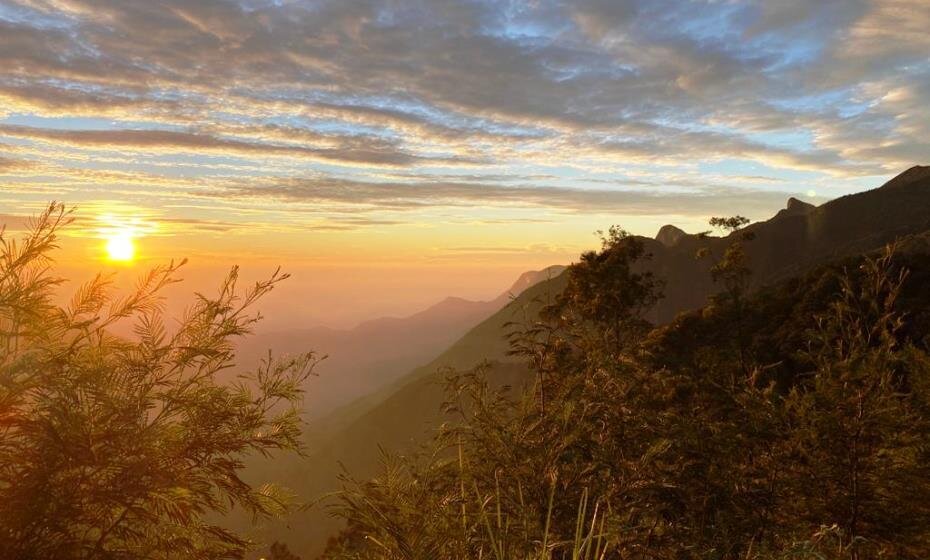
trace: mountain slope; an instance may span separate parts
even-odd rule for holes
[[[295,465],[284,481],[305,495],[333,489],[340,461],[354,476],[370,476],[378,459],[378,445],[400,449],[440,421],[438,407],[443,398],[441,384],[444,375],[436,370],[444,365],[468,369],[484,359],[493,360],[502,381],[516,382],[524,371],[521,365],[506,357],[505,324],[532,316],[545,299],[555,297],[564,285],[565,278],[558,276],[535,286],[470,331],[435,360],[400,379],[364,405],[365,413],[355,409],[355,418],[343,424],[343,430],[328,443],[315,450],[305,463],[312,472]],[[804,273],[814,267],[836,259],[873,250],[897,238],[930,230],[930,173],[927,168],[913,168],[878,189],[837,199],[816,208],[794,199],[772,219],[748,227],[757,237],[747,245],[755,288]],[[662,324],[673,319],[679,312],[700,308],[716,290],[709,273],[710,261],[695,259],[695,253],[702,247],[719,256],[734,238],[704,238],[665,228],[662,241],[643,239],[652,256],[647,266],[666,281],[665,297],[653,311],[651,319]],[[301,531],[290,534],[275,529],[271,537],[285,539],[306,558],[319,551],[325,538],[336,525],[316,511],[302,513],[289,521]]]
[[[380,459],[381,449],[400,449],[406,447],[436,424],[443,395],[444,368],[469,368],[479,363],[484,355],[495,359],[494,373],[502,383],[518,383],[525,375],[525,368],[520,362],[506,355],[505,325],[535,315],[542,304],[557,294],[564,285],[563,267],[551,267],[522,277],[515,286],[529,286],[501,309],[473,328],[439,356],[383,388],[335,411],[326,417],[311,423],[307,444],[310,456],[263,463],[250,474],[257,481],[274,480],[295,491],[303,500],[312,500],[339,488],[338,478],[345,471],[358,476],[367,476]],[[312,558],[321,551],[326,539],[340,528],[339,522],[327,516],[324,504],[317,504],[310,509],[290,515],[285,524],[273,522],[257,529],[256,538],[266,542],[283,541],[304,558]]]
[[[305,404],[308,419],[318,420],[340,407],[378,391],[413,369],[431,360],[451,345],[470,329],[503,307],[527,288],[564,268],[556,266],[522,274],[509,289],[491,301],[472,301],[454,297],[449,297],[422,311],[406,317],[385,317],[364,322],[351,329],[341,330],[322,327],[310,329],[262,334],[244,339],[238,351],[240,363],[247,364],[257,363],[271,348],[276,355],[301,353],[310,349],[327,358],[318,365],[316,372],[320,377],[312,383]]]
[[[788,206],[771,219],[748,226],[746,230],[754,233],[756,238],[745,246],[753,272],[752,281],[755,288],[800,274],[814,266],[843,256],[857,254],[879,247],[900,237],[930,229],[930,167],[914,167],[876,189],[836,199],[817,207],[793,199],[789,200]],[[658,323],[668,322],[680,312],[700,307],[716,289],[709,275],[710,260],[696,260],[693,255],[703,246],[719,257],[734,236],[702,239],[694,235],[686,235],[670,246],[655,240],[646,240],[648,250],[654,254],[649,266],[658,276],[668,280],[664,299],[655,307],[651,318]]]

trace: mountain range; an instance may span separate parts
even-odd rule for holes
[[[468,369],[487,359],[500,383],[517,383],[525,374],[525,367],[507,354],[508,346],[505,337],[509,325],[533,318],[543,304],[557,296],[567,279],[553,268],[509,302],[502,302],[481,321],[453,342],[433,359],[405,373],[380,376],[376,391],[335,410],[319,422],[307,458],[256,468],[255,475],[280,481],[308,499],[338,488],[338,476],[344,469],[360,479],[371,475],[378,464],[381,446],[388,449],[406,449],[441,421],[443,368]],[[875,190],[849,195],[815,206],[793,198],[770,220],[750,224],[744,231],[754,233],[754,239],[746,245],[755,288],[776,284],[830,262],[871,251],[903,237],[930,231],[930,167],[913,167]],[[650,319],[659,324],[669,322],[682,312],[700,308],[718,289],[710,275],[711,260],[694,257],[701,249],[719,257],[741,232],[722,237],[687,233],[671,225],[662,227],[656,237],[642,239],[651,257],[645,265],[665,282],[664,297],[651,312]],[[258,536],[264,540],[282,540],[304,558],[313,558],[338,526],[319,505],[289,518],[285,524],[267,524]],[[364,354],[368,349],[356,346],[355,353]]]
[[[406,317],[384,317],[363,322],[350,329],[316,328],[264,333],[243,339],[237,353],[241,364],[255,364],[271,350],[277,355],[297,354],[311,349],[323,358],[315,370],[319,377],[308,390],[305,406],[307,419],[312,421],[326,417],[335,409],[377,391],[396,380],[414,368],[430,361],[461,337],[472,327],[492,315],[533,285],[561,273],[565,266],[552,266],[540,270],[525,272],[506,290],[490,301],[472,301],[457,297],[448,297],[426,309]]]

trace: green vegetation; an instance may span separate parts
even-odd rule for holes
[[[298,405],[303,385],[315,362],[312,353],[283,361],[267,359],[253,374],[225,384],[218,376],[233,364],[232,340],[246,334],[259,317],[248,310],[287,275],[278,274],[239,293],[235,268],[214,297],[200,296],[178,324],[166,325],[159,293],[174,280],[180,264],[153,269],[126,297],[114,298],[109,280],[99,277],[80,288],[67,306],[56,305],[55,292],[63,281],[50,273],[50,260],[59,229],[69,223],[70,215],[57,203],[36,220],[31,232],[20,241],[0,233],[0,555],[5,559],[162,558],[239,558],[251,544],[242,536],[211,523],[208,516],[237,506],[258,517],[282,513],[288,508],[289,496],[274,485],[250,486],[239,477],[245,455],[297,449],[300,436]],[[134,326],[132,338],[113,335],[114,327],[128,322]]]
[[[746,293],[748,270],[743,235],[733,236],[713,269],[722,289],[703,310],[684,314],[667,326],[652,327],[643,317],[660,295],[661,284],[638,265],[649,256],[641,241],[615,228],[605,238],[601,251],[588,253],[569,269],[566,289],[533,321],[511,334],[511,347],[536,374],[534,391],[496,389],[485,366],[448,377],[446,413],[452,417],[429,443],[407,456],[384,454],[380,475],[366,481],[347,478],[336,512],[348,526],[327,548],[326,558],[403,559],[696,558],[926,558],[930,553],[930,445],[930,365],[921,310],[926,308],[925,275],[930,269],[923,237],[750,294]],[[743,222],[720,220],[718,224],[740,229]]]

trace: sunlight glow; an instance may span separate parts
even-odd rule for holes
[[[106,249],[108,259],[112,261],[125,262],[132,261],[135,255],[135,244],[130,232],[124,231],[115,233],[107,240]]]
[[[137,259],[137,242],[144,237],[155,235],[157,231],[157,226],[143,210],[126,205],[119,205],[107,204],[97,216],[94,237],[103,240],[102,251],[105,259],[112,262],[128,263]]]

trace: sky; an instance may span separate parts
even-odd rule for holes
[[[188,258],[186,290],[204,290],[237,263],[248,277],[266,276],[279,265],[294,275],[270,304],[271,325],[348,325],[369,317],[410,313],[449,295],[490,300],[525,270],[569,262],[597,242],[593,232],[616,223],[637,234],[652,235],[667,222],[698,232],[712,215],[772,216],[791,195],[816,203],[872,187],[930,156],[930,12],[927,0],[589,0],[458,1],[444,0],[0,0],[0,218],[13,232],[52,199],[76,207],[77,220],[64,239],[58,266],[76,281],[102,268],[126,278],[173,258]],[[136,258],[122,263],[106,257],[114,237],[131,240]]]

